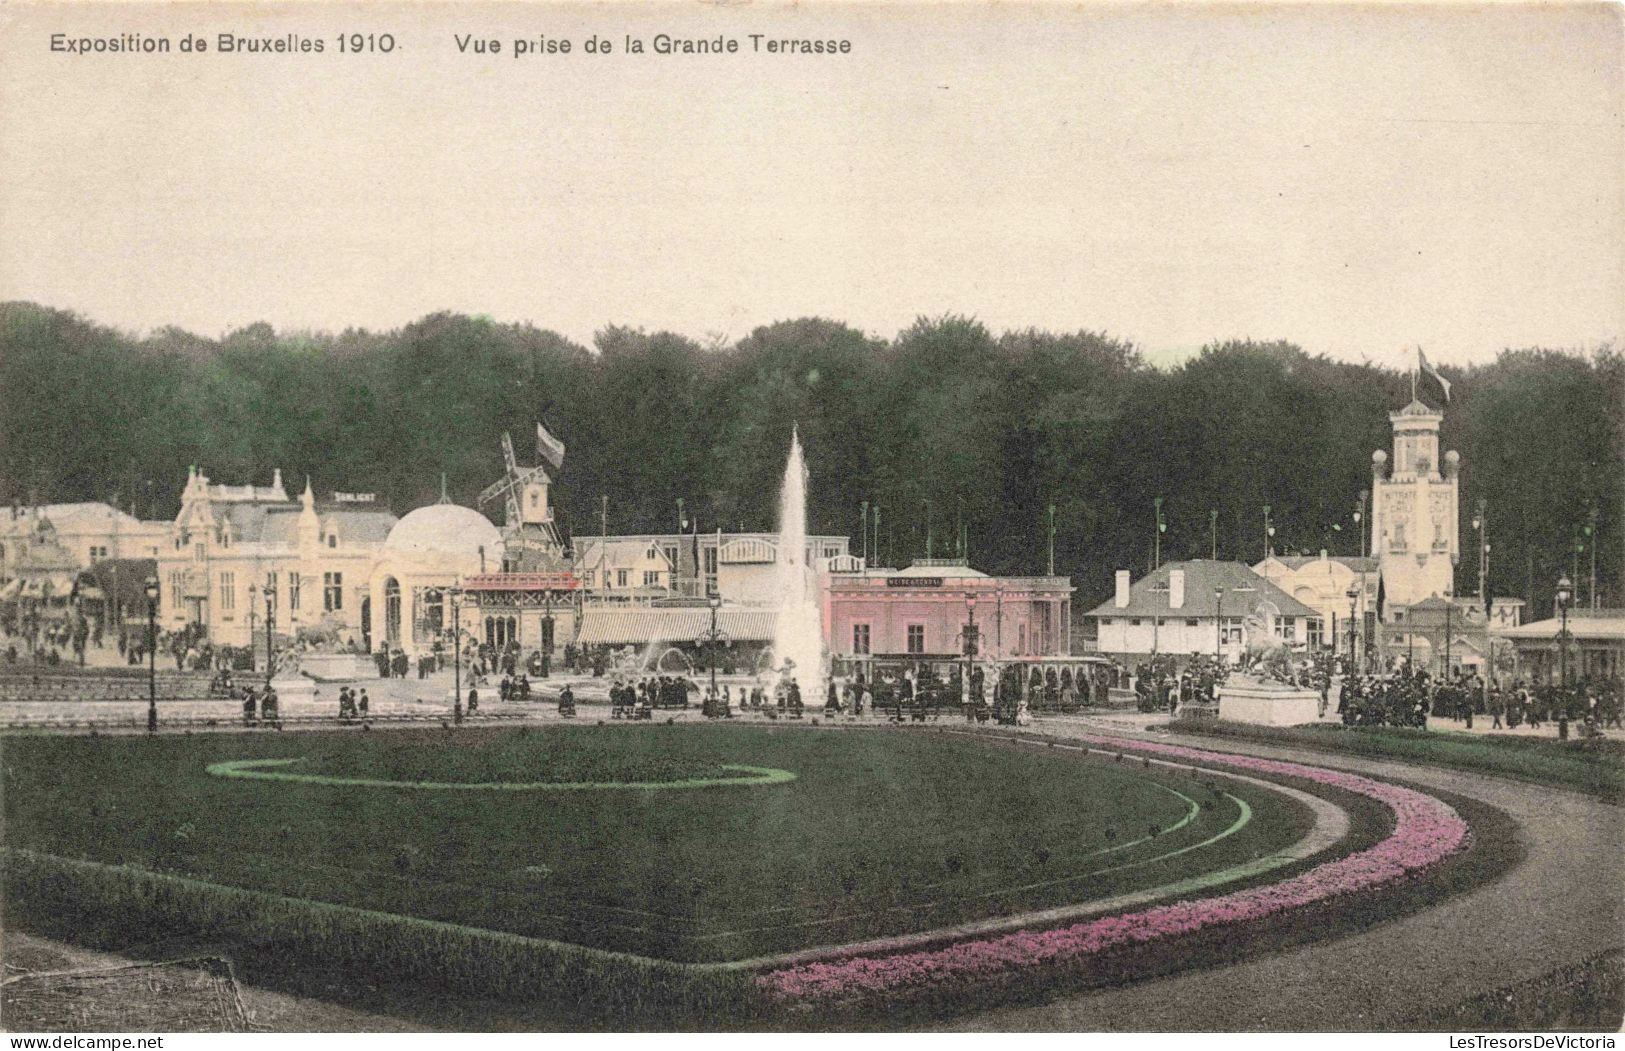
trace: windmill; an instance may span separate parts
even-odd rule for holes
[[[536,560],[531,552],[537,552],[550,562],[562,554],[562,545],[554,525],[546,494],[551,481],[544,463],[522,468],[518,463],[510,433],[503,432],[504,475],[481,493],[477,501],[482,508],[500,497],[505,505],[505,539],[509,561],[530,570]],[[531,496],[530,507],[526,507],[527,493]]]

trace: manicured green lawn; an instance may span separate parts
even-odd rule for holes
[[[1119,762],[912,731],[835,732],[732,726],[581,726],[550,729],[74,738],[13,736],[2,740],[5,846],[72,858],[131,865],[230,886],[678,960],[725,960],[932,928],[967,919],[1102,898],[1211,871],[1274,851],[1300,837],[1310,821],[1306,808],[1267,791]],[[463,790],[407,787],[411,783],[659,782],[749,776],[726,765],[789,770],[793,782],[664,790]],[[253,759],[296,759],[264,770],[407,783],[400,788],[210,777],[209,764]]]
[[[1488,734],[1470,734],[1452,730],[1448,721],[1429,729],[1319,725],[1299,727],[1269,727],[1220,722],[1210,719],[1183,719],[1167,724],[1176,732],[1291,744],[1326,751],[1402,759],[1517,778],[1576,790],[1616,802],[1625,801],[1625,742],[1616,737],[1585,741]]]

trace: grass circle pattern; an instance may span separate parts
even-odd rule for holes
[[[781,769],[722,763],[722,769],[741,772],[750,776],[713,778],[689,778],[667,781],[611,782],[457,782],[401,781],[290,772],[281,768],[303,761],[298,758],[244,759],[213,763],[206,767],[206,773],[217,777],[275,781],[343,787],[399,788],[425,790],[548,791],[651,790],[772,785],[796,781],[796,773]]]

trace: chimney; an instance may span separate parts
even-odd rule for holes
[[[1115,607],[1120,608],[1126,608],[1130,603],[1130,574],[1128,570],[1118,570],[1115,576]]]
[[[1171,609],[1182,609],[1185,601],[1185,572],[1181,569],[1170,570],[1169,579],[1169,603]]]
[[[1328,559],[1328,549],[1322,548],[1319,553],[1319,559],[1323,561]]]
[[[284,491],[284,487],[280,468],[275,468],[273,473],[272,488],[280,492]]]

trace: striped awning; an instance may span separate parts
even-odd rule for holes
[[[656,643],[676,645],[691,644],[711,628],[711,610],[703,607],[655,608],[626,609],[586,609],[582,615],[581,626],[576,642],[581,645],[645,645]],[[721,609],[717,615],[717,627],[732,641],[760,642],[772,640],[777,611],[752,609]]]

